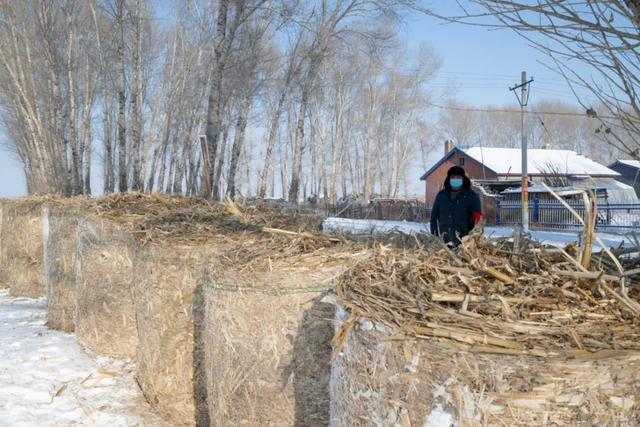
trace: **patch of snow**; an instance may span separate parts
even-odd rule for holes
[[[429,234],[429,224],[404,221],[392,221],[352,219],[330,217],[324,220],[323,227],[324,231],[331,233],[339,232],[359,235],[380,234],[386,234],[396,232],[401,232],[409,234]],[[571,243],[579,242],[579,233],[575,232],[537,231],[531,231],[531,237],[541,243],[559,247],[563,247]],[[631,236],[606,233],[596,233],[607,247],[635,246]],[[492,227],[486,226],[485,235],[490,238],[512,237],[514,231],[511,227]],[[596,242],[593,250],[598,251],[603,248]]]
[[[77,425],[118,427],[133,426],[168,426],[152,410],[143,397],[134,379],[132,364],[102,358],[95,360],[82,351],[73,335],[47,329],[45,325],[45,305],[43,299],[10,298],[6,289],[0,292],[0,415],[0,426],[66,426]]]
[[[418,372],[418,368],[420,361],[420,353],[416,353],[412,358],[411,362],[406,365],[405,366],[405,370],[408,372],[412,373],[416,373]]]
[[[627,397],[610,396],[610,399],[613,404],[618,407],[626,411],[630,410],[633,406],[635,404],[635,400],[633,396]]]
[[[359,235],[380,234],[387,234],[395,232],[400,232],[408,234],[420,234],[429,232],[429,224],[404,221],[378,220],[369,220],[328,217],[323,224],[323,230],[330,233],[333,232],[335,233],[340,232]]]
[[[528,157],[528,173],[535,175],[547,174],[551,171],[564,175],[576,175],[607,176],[614,177],[620,174],[607,167],[573,151],[567,150],[539,149],[528,149],[527,153]],[[472,147],[463,150],[466,154],[495,172],[499,175],[521,175],[521,159],[522,153],[520,149],[487,147]]]
[[[342,407],[340,398],[340,391],[341,377],[340,372],[345,361],[345,352],[349,352],[349,343],[348,340],[344,347],[340,353],[336,355],[335,360],[331,364],[329,389],[330,391],[330,427],[336,427],[341,426],[342,414]],[[349,314],[342,306],[338,305],[336,306],[334,332],[337,334],[340,330],[343,324],[349,317]]]
[[[443,410],[441,405],[437,405],[429,414],[425,420],[424,427],[450,427],[454,424],[452,414]]]

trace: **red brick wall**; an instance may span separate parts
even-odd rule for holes
[[[460,165],[460,158],[464,158],[464,168],[468,177],[472,179],[494,179],[498,176],[491,171],[484,168],[482,164],[471,158],[462,152],[458,152],[442,164],[425,179],[425,201],[428,207],[432,206],[434,200],[438,192],[444,187],[444,183],[448,169],[455,165]]]

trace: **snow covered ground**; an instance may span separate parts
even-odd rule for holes
[[[323,222],[323,229],[327,232],[338,232],[354,234],[382,234],[396,232],[402,232],[410,234],[423,233],[429,233],[429,224],[403,221],[366,220],[329,217]],[[532,238],[546,244],[563,247],[570,243],[577,242],[579,238],[579,234],[570,232],[561,232],[531,231]],[[613,247],[617,247],[621,245],[628,246],[633,246],[632,241],[629,237],[622,235],[599,233],[597,234],[606,246]],[[505,227],[485,227],[485,235],[492,237],[510,237],[513,233],[513,229]],[[601,249],[599,244],[593,244],[596,251]]]
[[[95,360],[82,351],[73,335],[50,330],[45,325],[45,306],[43,300],[9,298],[7,291],[1,290],[0,295],[0,427],[39,426],[167,426],[153,412],[143,397],[133,377],[132,365],[105,359]]]

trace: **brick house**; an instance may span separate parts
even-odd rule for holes
[[[434,164],[420,179],[425,181],[425,201],[427,206],[431,207],[438,192],[442,189],[448,169],[455,165],[462,166],[474,184],[474,188],[481,196],[485,215],[489,221],[494,218],[496,199],[504,188],[518,186],[521,175],[521,150],[489,147],[473,147],[464,149],[453,146],[452,141],[445,141],[445,156]],[[573,151],[546,149],[528,149],[528,170],[531,184],[551,176],[559,178],[570,185],[586,188],[595,180],[613,181],[619,177],[619,173]]]

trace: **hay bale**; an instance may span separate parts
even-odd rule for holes
[[[76,265],[77,243],[77,227],[80,214],[76,209],[71,209],[67,206],[47,206],[43,212],[44,258],[44,279],[47,298],[47,324],[49,328],[72,333],[75,329],[76,295]]]
[[[640,380],[640,351],[606,350],[598,352],[574,351],[548,358],[525,355],[496,354],[465,351],[455,347],[449,340],[426,339],[416,340],[391,339],[397,332],[385,326],[361,319],[355,323],[347,342],[333,364],[331,391],[332,426],[395,425],[523,426],[538,425],[637,425],[640,415],[640,392],[637,385]],[[344,311],[339,309],[338,322],[345,322]]]
[[[126,358],[136,358],[138,338],[135,320],[135,306],[133,300],[133,277],[132,262],[129,249],[131,235],[128,227],[102,218],[95,217],[80,220],[78,224],[77,248],[76,305],[76,334],[80,343],[88,350],[95,354]]]
[[[3,225],[0,239],[3,277],[1,282],[10,289],[10,294],[15,297],[22,297],[37,298],[45,295],[43,280],[43,248],[42,207],[46,200],[42,198],[23,198],[4,204],[2,218]]]
[[[139,341],[136,378],[146,398],[165,419],[176,425],[208,425],[208,412],[206,406],[206,388],[204,383],[202,330],[203,326],[204,308],[201,282],[205,264],[215,256],[216,248],[210,245],[194,244],[177,244],[164,242],[135,247],[134,254],[134,290]]]
[[[207,346],[205,351],[210,418],[213,425],[319,426],[329,424],[329,387],[331,348],[330,342],[333,332],[334,305],[322,301],[327,282],[327,272],[302,272],[300,267],[291,267],[290,271],[264,272],[246,277],[226,271],[210,270],[205,280],[204,293],[206,305],[205,332]]]

